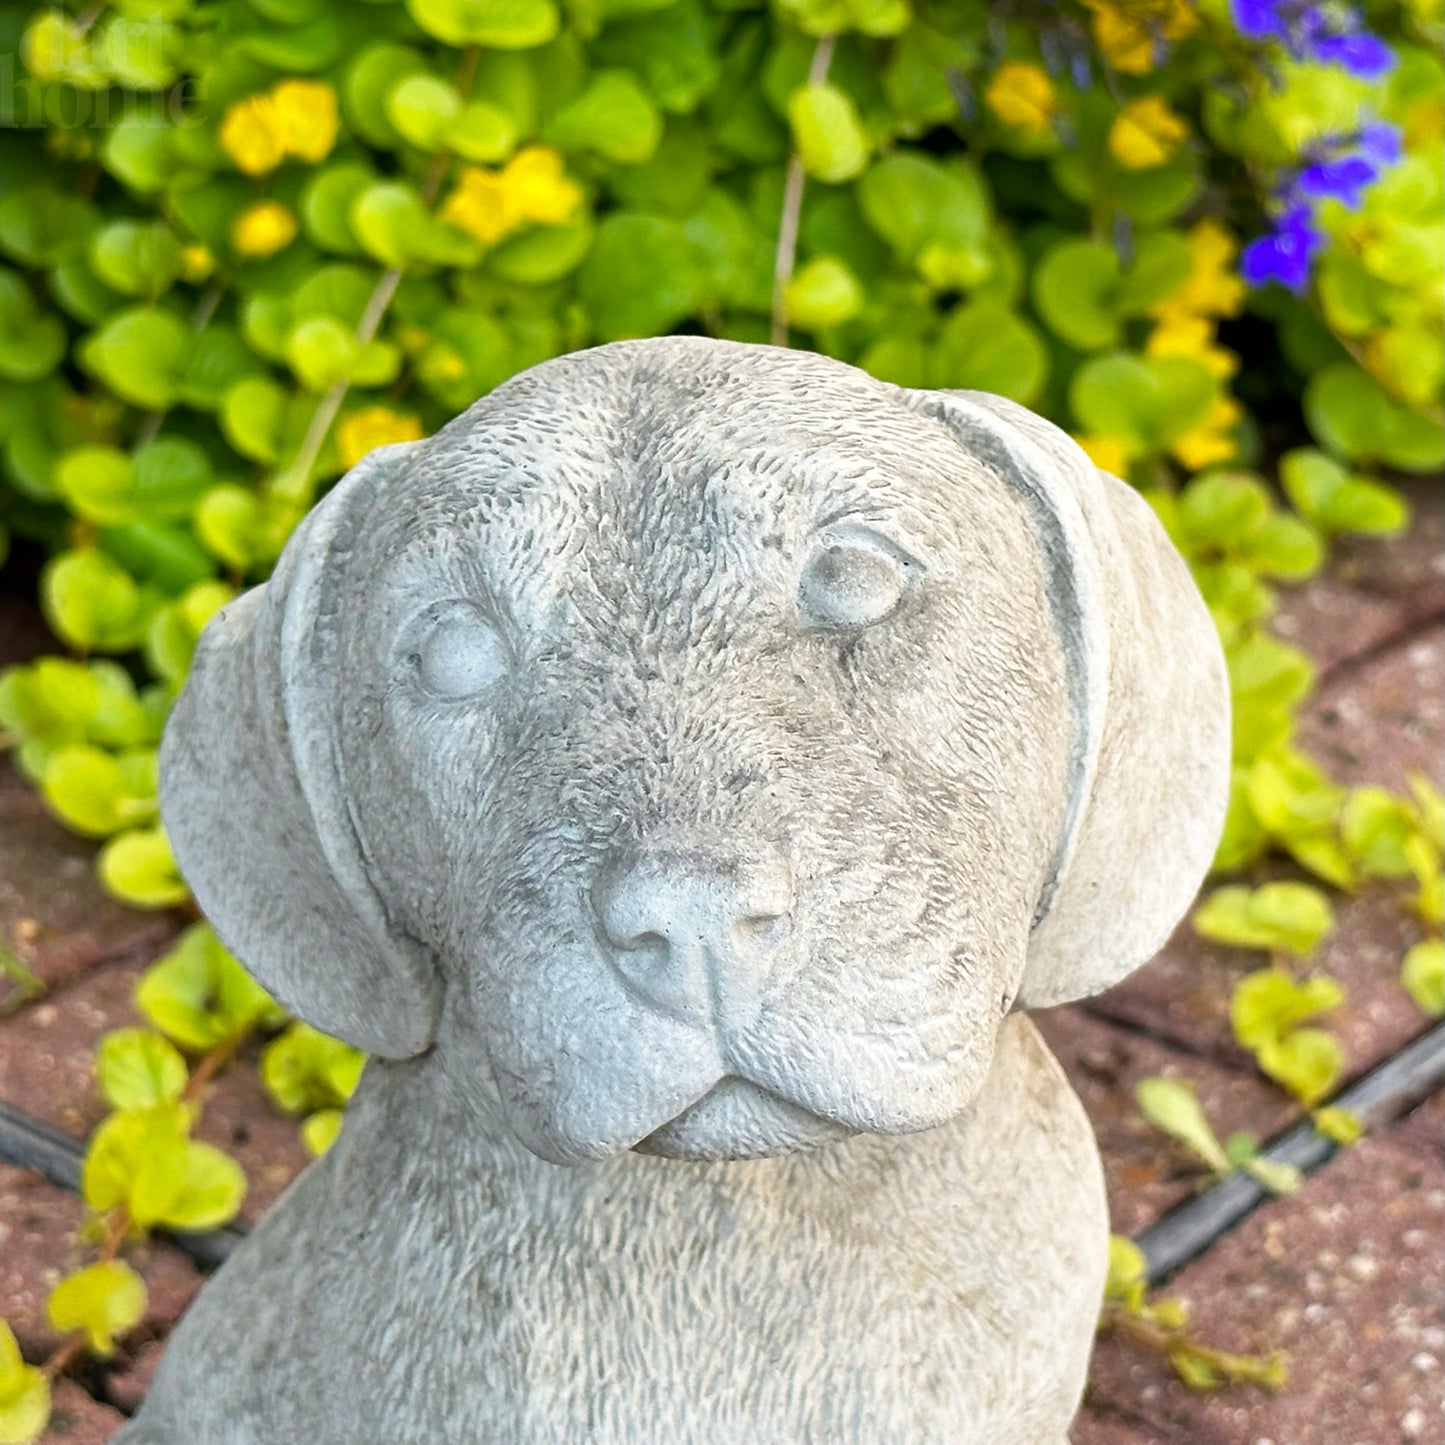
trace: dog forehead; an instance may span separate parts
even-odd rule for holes
[[[475,564],[511,595],[555,596],[559,579],[583,556],[590,566],[658,570],[666,557],[707,558],[710,573],[746,576],[761,559],[795,551],[812,531],[848,517],[892,530],[904,546],[946,548],[963,518],[972,532],[1017,531],[1017,508],[1006,489],[939,424],[904,405],[898,391],[828,358],[776,349],[671,337],[662,342],[616,344],[546,363],[504,385],[419,448],[402,475],[383,530],[388,573],[397,577]]]

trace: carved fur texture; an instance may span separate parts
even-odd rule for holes
[[[1228,790],[1228,691],[1213,625],[1183,564],[1144,503],[1048,423],[986,394],[904,392],[821,356],[693,338],[620,343],[545,363],[504,385],[426,442],[380,449],[352,470],[297,531],[273,577],[210,624],[162,748],[162,809],[182,866],[222,939],[297,1015],[374,1053],[337,1145],[293,1186],[181,1322],[125,1445],[478,1442],[1053,1445],[1063,1439],[1082,1389],[1105,1265],[1107,1228],[1096,1148],[1078,1102],[1020,1009],[1096,993],[1153,955],[1186,907],[1211,857]]]

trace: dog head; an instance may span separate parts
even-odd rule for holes
[[[1048,423],[992,395],[902,391],[816,355],[688,338],[611,345],[546,363],[508,382],[426,442],[378,449],[351,471],[297,530],[273,577],[212,620],[164,740],[162,808],[180,863],[219,934],[286,1005],[315,1025],[392,1059],[429,1048],[457,1090],[501,1105],[511,1130],[541,1156],[566,1163],[636,1147],[690,1158],[749,1157],[867,1131],[917,1131],[961,1112],[983,1084],[1003,1014],[1098,992],[1154,953],[1187,905],[1212,855],[1228,786],[1227,686],[1214,629],[1189,575],[1145,504]]]

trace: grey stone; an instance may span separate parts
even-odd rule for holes
[[[612,345],[547,363],[509,382],[426,442],[377,450],[356,467],[302,524],[270,581],[225,609],[208,628],[162,749],[162,810],[182,865],[223,940],[296,1013],[374,1053],[338,1142],[279,1202],[178,1326],[125,1445],[147,1442],[975,1442],[998,1445],[1062,1443],[1082,1390],[1105,1266],[1107,1225],[1097,1151],[1080,1104],[1021,1009],[1095,993],[1150,957],[1185,909],[1208,863],[1224,810],[1228,698],[1216,635],[1186,570],[1141,499],[1022,407],[985,394],[903,392],[820,356],[689,338]]]

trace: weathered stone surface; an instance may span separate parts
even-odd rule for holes
[[[1208,1445],[1377,1445],[1440,1440],[1442,1383],[1445,1378],[1445,1253],[1440,1247],[1445,1214],[1445,1165],[1438,1145],[1445,1112],[1438,1097],[1410,1120],[1343,1152],[1308,1181],[1298,1195],[1266,1204],[1171,1282],[1166,1291],[1191,1303],[1196,1338],[1225,1349],[1254,1352],[1284,1349],[1293,1361],[1290,1383],[1277,1395],[1247,1388],[1212,1397],[1191,1394],[1136,1344],[1111,1336],[1100,1341],[1090,1387],[1095,1404],[1147,1422],[1166,1440]]]
[[[87,1212],[79,1197],[50,1185],[36,1174],[0,1163],[0,1315],[12,1326],[27,1358],[39,1362],[61,1342],[46,1318],[46,1298],[51,1287],[66,1273],[94,1260],[94,1250],[81,1244],[79,1234]],[[179,1318],[202,1279],[187,1257],[169,1245],[152,1241],[125,1247],[124,1257],[140,1272],[148,1288],[147,1314],[138,1330],[141,1336],[163,1334]]]
[[[52,1392],[52,1413],[49,1426],[36,1445],[105,1445],[124,1422],[124,1417],[115,1409],[92,1398],[75,1381],[61,1380]]]
[[[1209,1058],[1189,1054],[1133,1031],[1115,1027],[1077,1006],[1038,1012],[1033,1019],[1066,1070],[1093,1123],[1103,1158],[1113,1231],[1134,1234],[1193,1193],[1206,1177],[1199,1162],[1145,1119],[1134,1100],[1134,1088],[1141,1079],[1160,1076],[1188,1081],[1195,1087],[1204,1111],[1221,1138],[1241,1128],[1265,1135],[1282,1127],[1296,1112],[1288,1098],[1250,1071],[1227,1068]]]
[[[9,759],[0,758],[0,948],[6,947],[22,967],[52,991],[107,961],[159,951],[178,931],[182,920],[173,912],[147,913],[122,906],[102,893],[94,874],[95,845],[66,831],[49,815],[35,789],[15,773]],[[21,980],[0,971],[0,1015],[25,1004],[28,992]]]

